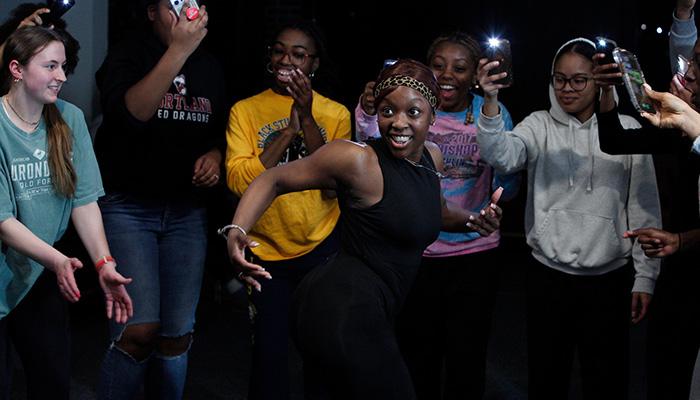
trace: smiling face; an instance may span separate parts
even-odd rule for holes
[[[430,125],[434,122],[434,113],[428,101],[417,90],[404,86],[398,86],[381,100],[377,106],[378,114],[378,125],[383,138],[387,143],[392,154],[397,158],[406,158],[416,161],[420,160]]]
[[[66,80],[64,69],[66,59],[64,45],[58,41],[52,41],[30,59],[26,65],[20,65],[14,59],[11,65],[12,74],[16,78],[21,78],[24,83],[23,89],[28,97],[39,103],[44,104],[54,103],[57,99],[62,85]]]
[[[295,29],[284,29],[277,37],[274,43],[270,46],[269,53],[271,66],[277,91],[283,94],[287,94],[286,87],[291,79],[289,75],[292,69],[299,68],[307,77],[319,67],[319,61],[316,53],[317,49],[313,39],[301,30]]]
[[[568,52],[561,55],[556,62],[553,75],[561,79],[570,79],[587,80],[585,88],[579,91],[573,89],[569,81],[560,89],[554,91],[557,102],[565,112],[577,118],[579,121],[584,122],[590,118],[593,114],[595,105],[595,97],[598,92],[597,87],[592,79],[592,73],[593,65],[592,61],[577,53],[572,52]]]
[[[461,44],[445,41],[438,45],[435,49],[434,54],[429,61],[429,67],[434,73],[440,87],[440,108],[442,111],[453,112],[463,111],[468,106],[469,100],[469,90],[474,82],[476,60],[473,60],[467,48]]]

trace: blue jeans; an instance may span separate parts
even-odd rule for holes
[[[201,288],[206,252],[206,209],[195,203],[148,199],[120,193],[109,193],[99,201],[102,212],[107,238],[121,274],[134,280],[127,287],[134,306],[134,315],[126,325],[158,323],[160,327],[159,337],[175,338],[190,334],[193,330],[197,305]],[[182,397],[187,365],[187,352],[177,357],[167,357],[156,353],[148,360],[140,362],[118,348],[112,343],[103,362],[100,386],[101,398],[130,398],[138,389],[145,377],[145,370],[149,368],[149,383],[170,385],[176,393],[164,393],[162,398],[175,399]],[[118,341],[126,326],[110,322],[111,340]],[[154,375],[153,370],[161,371]]]

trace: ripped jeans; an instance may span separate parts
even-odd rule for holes
[[[123,275],[134,279],[127,287],[133,303],[134,315],[126,325],[160,323],[159,337],[175,338],[191,334],[194,326],[196,309],[201,288],[206,252],[206,209],[197,204],[140,198],[122,193],[110,193],[102,198],[99,203],[102,213],[108,242],[118,265],[117,269]],[[102,363],[98,393],[100,399],[132,399],[143,382],[147,393],[161,393],[147,398],[181,399],[187,370],[187,351],[176,356],[165,356],[156,351],[144,360],[137,360],[115,344],[120,338],[126,326],[110,321],[111,344]],[[150,386],[156,386],[155,392]]]

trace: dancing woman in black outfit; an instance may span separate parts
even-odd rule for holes
[[[414,279],[423,251],[436,237],[440,230],[460,231],[473,230],[486,235],[498,228],[501,212],[494,203],[476,215],[449,207],[441,196],[439,182],[442,158],[436,145],[425,142],[438,100],[438,87],[431,70],[414,60],[402,60],[381,72],[375,90],[379,126],[383,138],[367,146],[340,139],[327,144],[308,157],[267,171],[254,181],[241,199],[228,236],[228,249],[233,262],[243,267],[242,278],[256,289],[261,290],[259,278],[271,279],[270,274],[259,266],[248,262],[243,258],[245,246],[256,246],[245,234],[277,195],[314,188],[335,190],[338,194],[342,219],[341,252],[333,261],[312,271],[301,283],[294,297],[292,331],[305,362],[307,399],[415,399],[410,377],[401,357],[394,334],[393,322]]]

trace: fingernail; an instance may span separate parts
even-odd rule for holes
[[[491,208],[495,210],[496,209],[496,205],[493,203],[491,203],[490,205],[490,209]]]
[[[473,228],[473,223],[472,225],[469,221],[468,223],[467,221],[466,226],[471,228],[472,226]]]
[[[470,215],[468,219],[470,221],[474,221],[474,216],[472,215]]]
[[[485,215],[485,211],[483,210],[481,210],[480,213],[480,215],[484,216]]]

